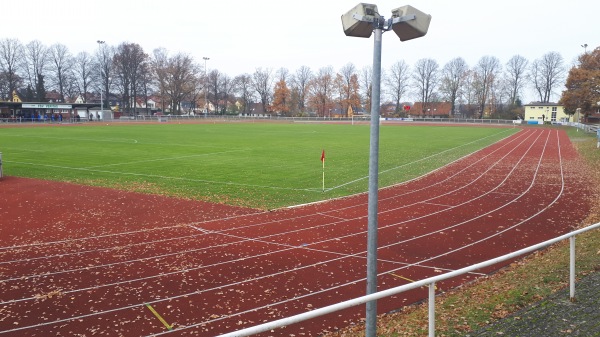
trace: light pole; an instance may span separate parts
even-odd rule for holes
[[[584,48],[584,53],[587,54],[587,48],[588,44],[586,43],[580,46]]]
[[[209,115],[208,114],[207,91],[208,87],[207,68],[207,60],[211,59],[208,57],[203,57],[205,68],[204,66],[205,78],[205,116]]]
[[[373,56],[372,91],[370,135],[369,174],[368,201],[368,227],[367,250],[367,294],[377,293],[377,273],[378,219],[378,176],[380,99],[382,32],[393,30],[402,42],[424,36],[427,32],[432,17],[410,6],[404,6],[392,10],[392,18],[387,20],[379,14],[377,6],[373,4],[360,3],[341,17],[344,32],[347,36],[369,38],[374,30],[375,34]],[[377,305],[376,301],[366,302],[366,322],[365,333],[366,337],[376,337]]]
[[[101,40],[97,40],[97,42],[99,46],[99,52],[101,49],[103,44],[104,46],[105,42],[106,41]],[[103,111],[103,106],[104,100],[103,102],[102,88],[102,84],[101,87],[101,91],[100,89],[101,97],[101,111]],[[108,78],[105,85],[106,88],[108,88]],[[108,93],[107,91],[107,95],[108,97]],[[108,76],[108,74],[105,75]]]

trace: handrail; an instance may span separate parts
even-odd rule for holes
[[[296,315],[280,319],[244,329],[220,335],[220,337],[238,337],[249,336],[263,332],[297,323],[345,309],[363,304],[370,301],[376,300],[425,286],[429,286],[429,336],[435,336],[435,314],[434,310],[435,292],[435,283],[502,262],[530,253],[566,239],[570,239],[570,296],[572,300],[575,296],[575,236],[594,229],[600,228],[600,222],[587,227],[571,232],[550,240],[492,259],[437,276],[428,278],[408,284],[392,288],[368,295],[363,296]]]

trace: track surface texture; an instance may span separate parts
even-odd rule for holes
[[[68,184],[5,176],[0,183],[0,336],[214,336],[364,295],[366,288],[367,194],[325,202],[269,212]],[[512,136],[420,178],[379,191],[378,287],[382,290],[474,264],[561,235],[576,227],[588,212],[585,179],[578,170],[579,159],[566,134],[558,129],[526,128]],[[358,322],[365,314],[362,306],[267,333],[260,336],[311,336]],[[420,301],[428,296],[425,288],[377,301],[380,314]],[[438,284],[438,293],[503,267],[499,265]]]

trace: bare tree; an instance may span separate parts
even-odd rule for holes
[[[145,108],[148,115],[152,112],[148,106],[148,103],[151,93],[154,89],[152,66],[150,61],[148,58],[148,62],[144,62],[141,66],[139,70],[138,87],[137,91],[142,95]]]
[[[356,106],[360,104],[360,99],[358,96],[358,77],[355,65],[351,63],[347,63],[346,65],[341,68],[339,73],[340,79],[337,81],[339,82],[338,89],[340,95],[340,99],[339,104],[341,105],[342,113],[347,115],[348,110],[349,106]]]
[[[297,102],[298,108],[301,112],[305,112],[306,108],[306,104],[309,86],[309,84],[313,76],[310,68],[306,66],[301,66],[296,72],[294,78],[292,82],[292,90],[297,92]]]
[[[438,62],[432,59],[426,58],[418,60],[415,66],[413,74],[413,78],[418,95],[422,103],[422,109],[421,114],[423,116],[434,96],[434,92],[437,88],[439,79],[439,67]]]
[[[3,84],[0,88],[0,99],[10,97],[13,91],[17,90],[22,84],[22,77],[19,75],[20,65],[23,64],[24,52],[23,47],[19,40],[15,39],[4,39],[0,41],[0,71],[2,75],[2,80]]]
[[[241,106],[241,112],[247,114],[252,112],[250,109],[249,104],[252,102],[253,98],[252,77],[248,74],[243,74],[234,78],[234,84],[235,91],[241,99],[242,108]]]
[[[402,113],[402,109],[401,104],[402,99],[406,94],[409,87],[409,67],[407,63],[403,60],[395,62],[391,67],[389,71],[384,78],[384,81],[388,89],[388,92],[391,98],[395,105],[395,113],[397,114]]]
[[[253,89],[257,92],[260,98],[263,110],[265,113],[269,112],[269,106],[271,101],[272,91],[272,86],[273,78],[271,69],[267,69],[257,68],[254,73],[252,77],[252,85]]]
[[[309,100],[317,112],[319,116],[326,116],[331,106],[334,81],[333,74],[333,68],[331,66],[320,68],[316,76],[312,80],[310,86],[310,96]]]
[[[214,108],[214,112],[217,113],[219,112],[219,104],[220,80],[220,72],[216,69],[214,69],[210,72],[209,72],[205,81],[206,88],[208,91],[207,98],[210,103],[212,100],[212,105]]]
[[[86,52],[81,52],[74,58],[74,65],[73,69],[74,79],[79,95],[81,95],[83,102],[87,102],[87,95],[92,78],[93,66],[93,61],[90,55]]]
[[[466,62],[463,58],[458,57],[451,60],[443,68],[440,88],[440,92],[446,100],[451,103],[451,113],[452,115],[456,113],[456,102],[458,99],[463,88],[465,79],[468,74],[468,66]]]
[[[72,56],[67,47],[62,44],[55,44],[50,47],[48,51],[50,62],[50,78],[52,81],[53,87],[57,89],[63,102],[65,101],[65,92],[67,88],[71,86],[71,82],[73,79],[73,67],[74,61]]]
[[[364,66],[361,71],[360,76],[360,87],[363,91],[363,95],[362,100],[363,106],[368,113],[370,113],[371,106],[372,88],[372,79],[373,73],[372,66]]]
[[[279,81],[283,81],[287,82],[290,75],[290,73],[288,69],[282,67],[277,70],[276,75]]]
[[[231,77],[226,74],[221,74],[220,88],[220,96],[222,100],[224,105],[222,110],[226,114],[229,104],[235,102],[235,97],[232,95],[235,91],[235,87],[236,83]]]
[[[39,40],[35,40],[25,45],[25,49],[22,68],[23,69],[30,88],[36,92],[34,94],[37,101],[45,101],[45,90],[43,87],[46,70],[48,63],[48,50]]]
[[[221,113],[226,110],[229,99],[233,89],[233,82],[230,77],[225,74],[219,72],[218,70],[214,69],[208,75],[208,81],[207,83],[210,94],[208,97],[210,102],[212,98],[212,103],[215,108],[215,113]]]
[[[185,54],[179,53],[168,59],[166,78],[166,93],[170,100],[171,104],[171,109],[181,114],[181,103],[185,98],[190,96],[199,85],[201,78],[200,72],[201,68],[197,63],[195,63],[192,57]]]
[[[527,78],[526,74],[528,62],[523,56],[519,55],[515,55],[508,61],[506,65],[505,80],[507,88],[509,91],[509,104],[514,105],[519,98],[522,90],[525,84]]]
[[[168,69],[168,53],[166,49],[162,48],[158,48],[153,51],[153,58],[151,64],[151,69],[155,76],[156,83],[158,88],[160,97],[161,111],[164,112],[166,107],[165,104],[167,100],[167,91]]]
[[[473,70],[468,70],[465,77],[462,93],[459,97],[459,109],[458,109],[462,117],[468,118],[472,118],[475,116],[477,109],[477,94],[476,75]]]
[[[139,44],[131,43],[123,43],[117,47],[113,62],[115,76],[118,78],[121,86],[122,94],[122,100],[124,107],[124,111],[135,113],[139,84],[139,80],[141,76],[141,72],[144,65],[148,60],[148,56]]]
[[[534,89],[538,94],[541,102],[549,102],[555,89],[559,82],[563,81],[566,73],[566,68],[562,56],[557,52],[550,52],[533,62],[530,68],[530,76]]]
[[[484,56],[479,61],[474,70],[474,82],[477,98],[479,118],[483,118],[486,105],[490,96],[491,90],[495,83],[498,79],[498,75],[501,69],[499,60],[493,56]]]
[[[101,43],[98,50],[96,54],[96,64],[94,68],[94,75],[95,81],[98,86],[98,91],[104,91],[104,107],[109,107],[109,99],[111,82],[114,70],[113,65],[113,60],[115,53],[115,48],[104,43]]]

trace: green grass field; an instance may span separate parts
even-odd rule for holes
[[[267,209],[322,200],[366,191],[368,184],[369,125],[288,124],[268,123],[119,125],[99,123],[93,126],[61,126],[0,129],[0,151],[3,155],[5,175],[65,181],[216,202]],[[416,177],[506,137],[518,130],[510,128],[498,128],[439,126],[390,126],[382,125],[380,129],[380,188]],[[322,165],[320,159],[322,148],[326,152],[325,171],[325,192],[322,191]]]

